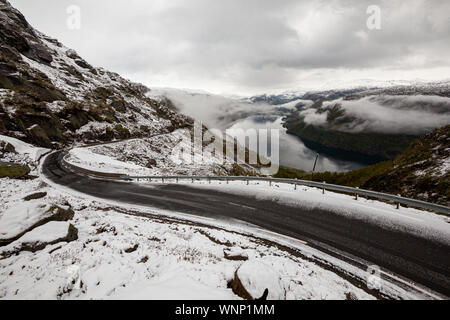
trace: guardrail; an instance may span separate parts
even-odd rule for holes
[[[320,188],[324,191],[326,190],[352,194],[356,197],[363,196],[385,201],[394,202],[398,209],[400,204],[450,215],[450,208],[446,206],[431,203],[389,194],[356,188],[305,180],[278,178],[263,177],[243,176],[131,176],[114,173],[102,173],[82,168],[72,164],[65,160],[65,157],[62,157],[62,161],[65,167],[78,172],[100,178],[128,181],[133,180],[162,180],[163,184],[167,180],[174,180],[177,182],[181,180],[190,180],[192,183],[196,180],[219,181],[246,181],[248,185],[250,181],[258,181],[271,183],[284,183],[294,185],[295,190],[299,185],[304,186]]]
[[[294,185],[295,190],[298,185],[319,188],[323,190],[335,191],[352,194],[356,197],[361,196],[369,197],[381,200],[394,202],[398,209],[400,204],[423,209],[429,210],[448,215],[450,215],[450,207],[426,202],[394,195],[362,189],[311,181],[294,179],[274,178],[264,177],[230,176],[133,176],[123,175],[119,178],[123,180],[138,180],[142,179],[153,180],[162,180],[162,182],[169,180],[174,180],[177,182],[181,180],[191,180],[192,184],[196,180],[219,181],[246,181],[248,185],[249,181],[259,181],[271,183],[284,183]]]

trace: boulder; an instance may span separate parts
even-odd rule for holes
[[[40,146],[48,148],[52,148],[52,143],[46,133],[40,126],[36,124],[27,129],[27,135],[30,140],[37,145]]]
[[[78,229],[68,222],[55,221],[51,221],[25,234],[20,238],[7,246],[1,248],[0,255],[4,258],[10,257],[12,255],[17,254],[22,251],[28,251],[35,252],[44,249],[47,245],[51,245],[60,242],[70,242],[78,239]]]
[[[66,56],[72,59],[78,59],[80,58],[76,51],[72,49],[68,49],[66,52]]]
[[[30,201],[21,203],[3,212],[3,213],[0,217],[0,246],[9,244],[23,236],[26,233],[38,227],[51,221],[67,221],[72,219],[74,215],[74,211],[69,207],[52,206],[41,203],[38,201]]]
[[[244,262],[235,273],[231,286],[234,293],[244,299],[249,300],[259,300],[263,298],[274,300],[279,300],[284,299],[284,291],[282,288],[280,281],[280,276],[268,265],[264,263],[263,259],[255,259]]]
[[[42,198],[46,196],[47,194],[47,192],[36,192],[38,193],[34,193],[24,197],[23,200],[28,201]]]
[[[157,163],[155,159],[149,159],[146,165],[147,168],[152,168],[157,165]]]

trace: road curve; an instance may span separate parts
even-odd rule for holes
[[[82,193],[101,198],[133,204],[147,206],[217,219],[236,219],[256,225],[267,230],[305,241],[310,245],[319,249],[331,247],[379,266],[445,296],[450,298],[450,246],[425,239],[411,234],[383,229],[379,226],[319,209],[309,210],[291,207],[270,201],[258,200],[250,196],[226,194],[215,190],[199,189],[175,184],[146,186],[141,184],[95,179],[68,170],[59,164],[64,152],[60,151],[47,155],[42,166],[42,173],[54,183],[65,186]]]

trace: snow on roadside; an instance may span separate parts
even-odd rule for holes
[[[71,149],[65,160],[70,163],[85,169],[91,170],[99,172],[110,173],[118,173],[132,175],[149,175],[150,171],[146,168],[130,163],[116,160],[111,157],[103,155],[96,153],[94,153],[92,148],[84,148],[80,147]]]
[[[34,253],[25,251],[0,261],[0,299],[7,299],[239,299],[228,286],[242,262],[224,258],[224,249],[242,253],[251,261],[260,261],[271,266],[274,273],[278,275],[283,299],[346,299],[350,294],[362,299],[374,299],[370,295],[330,271],[324,270],[313,263],[294,256],[287,252],[254,238],[233,232],[206,227],[161,216],[157,210],[145,209],[126,213],[124,208],[111,204],[79,198],[45,185],[42,181],[28,185],[28,181],[17,181],[13,184],[4,182],[12,179],[0,179],[0,188],[17,187],[20,182],[23,186],[15,189],[15,198],[10,197],[7,207],[14,208],[24,196],[32,192],[46,190],[48,194],[42,202],[63,205],[69,202],[75,211],[74,219],[70,221],[78,230],[78,240],[67,243],[61,242]]]
[[[7,210],[16,206],[23,202],[23,198],[38,191],[39,192],[47,192],[47,185],[39,179],[25,180],[27,181],[14,179],[4,178],[0,178],[0,186],[1,194],[2,198],[0,202],[0,217]]]

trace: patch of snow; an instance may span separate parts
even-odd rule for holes
[[[450,157],[446,157],[442,162],[442,163],[438,169],[441,175],[445,175],[449,173],[450,171]]]
[[[43,148],[32,146],[34,145],[29,144],[18,139],[3,135],[0,135],[0,141],[4,141],[9,143],[14,146],[16,152],[22,155],[29,157],[31,161],[36,161],[44,154],[50,151],[50,149]]]
[[[149,174],[148,170],[146,168],[130,163],[119,161],[107,156],[92,152],[92,148],[72,148],[65,160],[72,164],[79,166],[86,169],[109,173],[136,174],[144,175]]]

